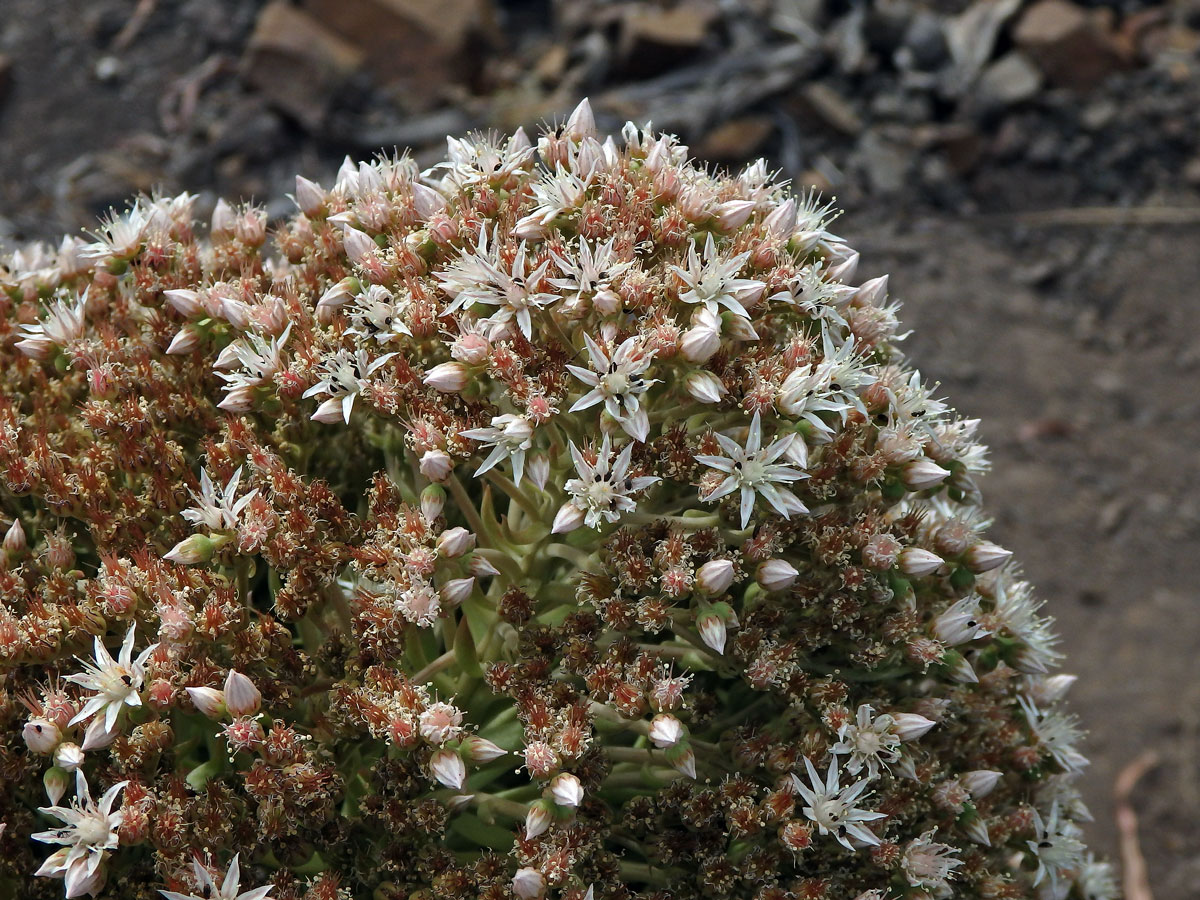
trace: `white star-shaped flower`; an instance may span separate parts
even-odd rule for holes
[[[653,361],[653,353],[645,351],[638,336],[627,338],[610,357],[590,336],[583,335],[592,365],[591,370],[568,364],[568,370],[592,389],[572,405],[570,412],[582,410],[603,402],[607,411],[631,437],[640,442],[645,442],[649,432],[649,419],[646,411],[641,405],[639,397],[658,381],[642,377]]]
[[[570,451],[579,477],[567,481],[565,488],[571,496],[557,514],[554,525],[555,534],[573,530],[583,524],[595,529],[601,521],[616,522],[622,513],[636,509],[637,503],[629,496],[659,481],[659,477],[649,476],[628,477],[628,473],[633,446],[632,442],[626,444],[614,461],[610,435],[605,435],[594,465],[589,463],[574,443],[570,443]]]
[[[857,805],[869,782],[865,778],[841,788],[837,757],[831,759],[824,782],[808,757],[804,759],[809,781],[807,785],[796,775],[792,775],[793,786],[808,805],[802,808],[804,815],[816,824],[821,834],[833,834],[839,843],[849,849],[855,849],[849,838],[854,838],[868,845],[879,845],[880,839],[862,823],[884,818],[884,814],[863,809]]]
[[[136,624],[131,624],[116,660],[112,658],[99,636],[94,638],[94,660],[80,660],[85,668],[84,673],[68,676],[65,680],[95,692],[69,724],[81,723],[104,710],[104,730],[111,733],[123,705],[141,706],[140,691],[144,682],[146,661],[158,644],[151,644],[134,660],[133,655]]]
[[[264,900],[275,886],[269,885],[240,892],[240,875],[239,854],[235,854],[222,882],[219,886],[198,859],[193,859],[193,870],[199,892],[186,894],[172,891],[160,890],[161,894],[169,900]]]
[[[749,257],[748,251],[724,260],[716,248],[711,232],[707,238],[703,254],[698,254],[694,240],[689,247],[686,269],[678,266],[672,266],[671,271],[679,277],[688,288],[680,294],[679,299],[685,303],[700,304],[712,312],[718,312],[720,307],[724,307],[744,319],[752,318],[743,304],[755,302],[765,290],[765,283],[757,280],[738,278],[737,275]]]
[[[775,462],[786,453],[796,435],[789,435],[779,438],[763,449],[760,414],[756,412],[750,426],[747,442],[744,448],[725,435],[716,432],[714,436],[724,452],[725,456],[699,455],[695,457],[698,462],[724,473],[726,477],[716,489],[701,499],[708,501],[714,501],[740,490],[741,527],[745,528],[749,521],[756,497],[761,496],[784,518],[808,512],[807,507],[789,490],[778,485],[792,483],[808,476],[800,470]]]
[[[117,831],[123,820],[123,813],[111,811],[117,796],[129,782],[122,781],[109,788],[97,803],[92,799],[86,778],[81,770],[76,770],[77,796],[70,806],[39,807],[39,812],[59,818],[65,827],[33,834],[33,840],[64,846],[49,857],[35,873],[40,876],[64,878],[66,898],[73,898],[88,894],[94,895],[103,886],[106,874],[105,865],[109,853],[120,845]]]

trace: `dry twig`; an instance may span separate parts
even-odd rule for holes
[[[1115,815],[1123,873],[1123,890],[1126,900],[1153,900],[1144,857],[1141,851],[1138,835],[1138,819],[1130,799],[1137,782],[1148,772],[1158,765],[1160,760],[1155,752],[1147,749],[1119,772],[1114,784]]]

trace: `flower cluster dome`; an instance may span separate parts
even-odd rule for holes
[[[3,896],[274,900],[684,900],[690,898],[777,900],[1102,900],[1116,896],[1110,872],[1080,842],[1087,811],[1071,783],[1085,765],[1050,622],[1006,550],[987,540],[976,479],[987,467],[974,420],[959,418],[905,360],[886,277],[857,280],[858,253],[830,230],[833,208],[776,180],[761,160],[733,175],[706,171],[674,137],[629,124],[618,137],[600,137],[587,103],[544,134],[450,138],[447,160],[423,171],[405,154],[343,166],[331,188],[298,178],[295,216],[272,226],[260,207],[219,203],[208,228],[194,223],[192,195],[142,197],[90,237],[19,250],[0,262],[0,660],[0,892]]]

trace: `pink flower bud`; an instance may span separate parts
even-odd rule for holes
[[[982,541],[968,548],[965,559],[966,565],[971,572],[978,574],[992,570],[1004,565],[1013,554],[1009,551],[991,542]]]
[[[986,823],[982,817],[977,815],[962,823],[963,829],[969,839],[984,846],[990,847],[991,845],[989,832]]]
[[[472,735],[463,740],[462,750],[473,763],[487,763],[507,754],[506,751],[491,741],[487,740],[476,735]]]
[[[696,586],[703,592],[714,595],[722,594],[732,585],[734,577],[734,563],[728,559],[716,559],[702,565],[696,572]]]
[[[443,749],[434,753],[430,761],[431,772],[438,782],[449,788],[460,789],[466,780],[466,767],[459,755],[453,751]]]
[[[103,748],[112,744],[119,734],[119,723],[114,723],[112,730],[105,729],[105,716],[94,717],[85,732],[83,742],[80,749],[86,751]]]
[[[882,306],[887,297],[889,276],[885,274],[865,282],[855,291],[855,302],[862,305]]]
[[[925,490],[935,487],[943,482],[951,473],[926,457],[922,457],[907,464],[903,469],[902,478],[906,486],[913,490]]]
[[[702,403],[711,404],[719,402],[728,392],[722,381],[710,372],[702,370],[693,370],[687,377],[685,384],[689,394],[695,399]]]
[[[57,725],[47,719],[41,718],[32,718],[23,726],[22,735],[27,746],[31,752],[43,755],[51,753],[59,743],[61,739],[61,733]]]
[[[465,601],[470,595],[474,587],[475,577],[464,577],[446,582],[441,588],[439,593],[444,603],[450,606],[455,606]]]
[[[432,188],[419,182],[414,182],[411,187],[414,205],[418,217],[423,221],[428,221],[432,216],[446,207],[446,200],[442,195]]]
[[[200,296],[197,291],[186,289],[171,289],[164,291],[164,296],[170,305],[183,315],[189,317],[197,315],[203,311],[200,301]]]
[[[519,868],[512,880],[512,890],[519,900],[538,900],[546,894],[546,879],[539,870],[529,867]]]
[[[680,351],[687,361],[698,364],[705,362],[719,351],[721,341],[719,331],[704,325],[697,325],[685,332],[680,341]]]
[[[491,578],[500,574],[500,570],[490,563],[487,557],[476,553],[471,556],[471,560],[467,564],[467,571],[477,578]]]
[[[215,553],[231,539],[226,535],[219,535],[212,537],[205,535],[195,534],[177,544],[163,558],[184,566],[210,560]]]
[[[378,248],[374,241],[365,233],[352,227],[346,227],[343,233],[343,244],[346,252],[352,261],[360,263],[372,255]]]
[[[674,745],[685,737],[685,730],[683,724],[675,716],[663,713],[655,716],[651,723],[648,737],[656,747],[663,749]]]
[[[568,119],[563,132],[573,140],[578,141],[596,137],[596,122],[588,100],[586,96],[577,106]]]
[[[796,203],[793,198],[789,198],[774,209],[766,218],[763,223],[771,236],[777,239],[784,239],[789,236],[796,226]]]
[[[424,383],[439,391],[449,393],[458,393],[469,383],[470,373],[463,363],[456,361],[452,361],[436,365],[425,374]]]
[[[56,767],[66,772],[70,772],[78,770],[85,760],[84,750],[76,744],[71,742],[63,742],[54,750],[54,763]]]
[[[21,523],[20,519],[14,519],[13,523],[7,531],[3,540],[3,549],[10,554],[19,554],[25,551],[27,547],[27,541],[25,532]]]
[[[552,823],[553,817],[546,801],[539,800],[531,804],[527,812],[525,823],[525,840],[531,840],[546,832]]]
[[[568,773],[560,773],[553,778],[550,784],[550,789],[554,802],[560,806],[569,807],[579,807],[584,797],[584,790],[580,781],[575,775]]]
[[[427,451],[422,455],[419,465],[422,475],[434,482],[441,482],[447,479],[453,469],[453,459],[446,453],[439,449],[432,449]]]
[[[794,584],[799,574],[797,569],[785,560],[779,559],[771,559],[760,564],[756,572],[756,580],[763,589],[770,591],[781,591],[786,590]]]
[[[317,215],[323,210],[326,198],[325,192],[317,183],[298,175],[296,175],[296,185],[295,200],[299,209],[308,216],[312,217]]]
[[[238,717],[252,716],[257,713],[261,705],[261,693],[249,678],[231,668],[224,683],[224,694],[226,707],[231,715]]]
[[[936,723],[926,717],[913,713],[892,713],[893,723],[893,732],[903,741],[908,741],[916,739],[927,733]]]
[[[312,420],[326,424],[340,423],[345,417],[342,398],[338,397],[331,397],[321,403],[311,417]]]
[[[744,225],[757,204],[752,200],[727,200],[726,202],[718,204],[713,213],[717,221],[717,227],[723,231],[731,231]]]
[[[724,619],[712,612],[700,614],[697,620],[697,628],[703,642],[716,652],[723,655],[727,636],[727,631]]]
[[[176,334],[168,346],[166,352],[170,355],[183,355],[189,353],[199,345],[201,336],[199,330],[194,326],[189,324],[183,326]]]
[[[226,709],[223,691],[214,688],[206,686],[202,687],[186,687],[186,691],[196,709],[210,719],[217,719],[225,717]]]
[[[71,780],[67,771],[56,766],[47,770],[43,777],[43,783],[51,805],[57,805],[65,793]]]
[[[665,755],[669,763],[678,771],[692,779],[696,779],[695,754],[691,747],[684,741],[667,748]]]
[[[440,555],[447,558],[457,558],[474,549],[476,542],[476,536],[465,528],[458,526],[442,531],[436,542],[437,551]]]
[[[851,251],[839,261],[831,265],[827,271],[827,280],[848,283],[853,279],[859,262],[859,252]]]
[[[538,452],[528,456],[526,462],[526,473],[531,482],[540,490],[544,490],[550,474],[550,459],[544,452]]]
[[[427,521],[432,522],[440,516],[444,508],[445,496],[445,491],[440,485],[432,484],[423,489],[420,500],[422,512]]]
[[[211,231],[213,235],[231,235],[236,226],[237,214],[230,204],[223,199],[218,199],[213,212],[211,222]]]
[[[938,570],[944,563],[944,559],[929,551],[915,547],[908,547],[900,552],[898,559],[901,571],[907,575],[917,577],[928,575]]]
[[[971,796],[978,799],[988,795],[995,787],[1002,776],[1001,772],[993,770],[982,769],[970,771],[962,775],[960,780]]]
[[[552,524],[552,534],[560,534],[576,530],[584,524],[586,512],[568,500],[558,511]]]

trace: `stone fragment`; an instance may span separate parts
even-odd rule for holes
[[[755,156],[775,128],[770,118],[765,116],[746,116],[730,120],[712,130],[697,149],[699,157],[725,162],[743,162]]]
[[[1122,66],[1124,61],[1106,19],[1066,0],[1040,0],[1024,11],[1013,31],[1014,41],[1039,67],[1052,84],[1080,90],[1087,90],[1095,86],[1109,74]]]
[[[985,109],[1003,108],[1023,102],[1036,96],[1041,87],[1043,79],[1041,71],[1021,51],[1012,51],[987,66],[976,84],[975,95],[977,103]]]
[[[801,97],[804,104],[822,123],[836,131],[846,135],[856,135],[863,130],[863,122],[849,101],[832,87],[824,82],[810,82],[801,90]]]
[[[407,98],[413,108],[428,108],[443,93],[445,86],[467,82],[478,70],[483,59],[477,48],[495,39],[496,27],[490,0],[305,0],[304,8],[326,27],[356,45],[366,55],[365,65],[381,84],[398,84],[415,94]]]
[[[701,47],[717,18],[717,8],[706,2],[686,2],[670,8],[662,8],[630,4],[621,20],[618,55],[628,73],[643,77],[666,71],[692,54]]]
[[[310,15],[282,0],[275,0],[261,11],[241,63],[241,76],[246,83],[259,91],[275,106],[293,117],[311,131],[320,127],[333,97],[348,77],[363,63],[362,52],[327,29]]]

